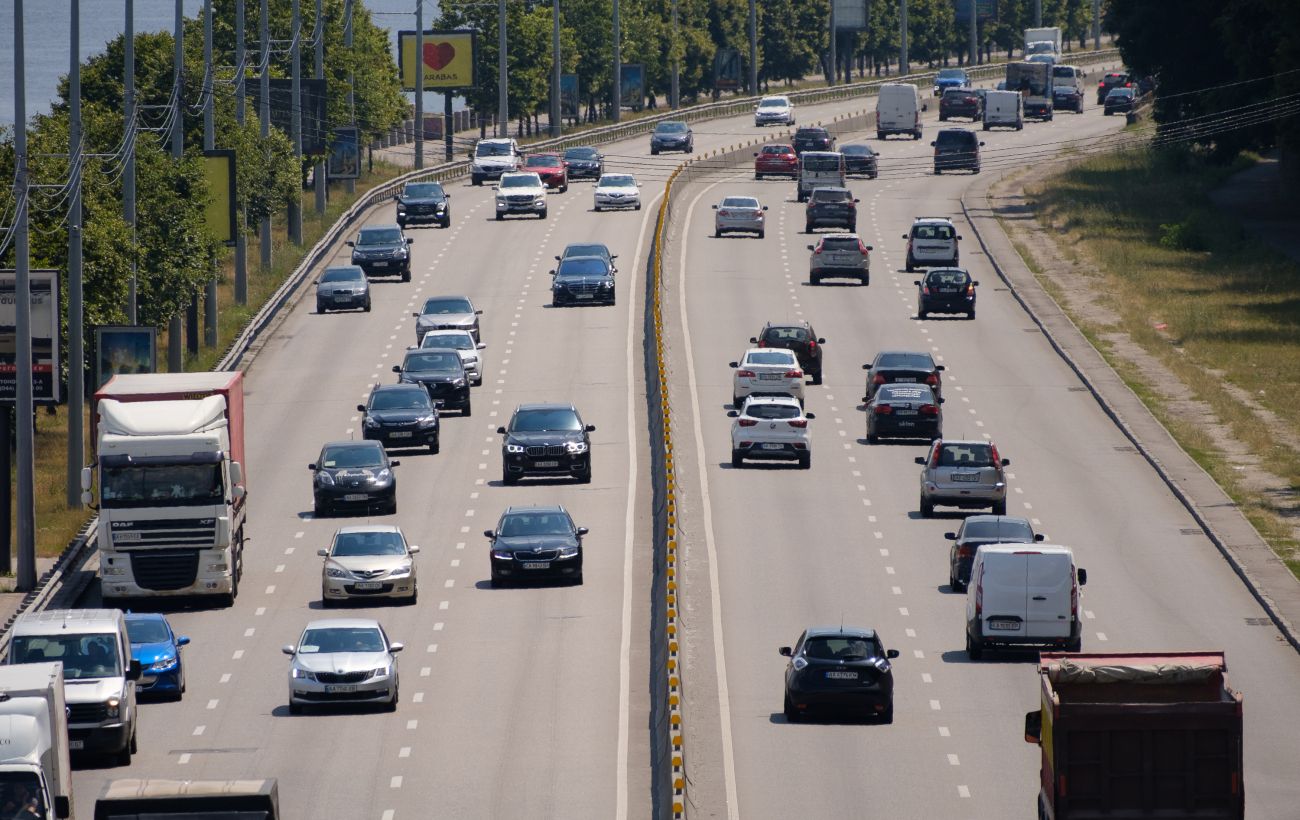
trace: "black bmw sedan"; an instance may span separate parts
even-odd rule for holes
[[[861,717],[874,717],[884,723],[892,722],[894,684],[890,660],[898,657],[898,650],[886,650],[875,630],[838,627],[816,627],[805,630],[794,647],[782,646],[779,654],[790,659],[785,674],[784,714],[788,722],[795,722],[812,713],[821,711],[850,712]]]
[[[582,539],[588,532],[587,528],[577,526],[565,508],[558,505],[542,506],[511,506],[504,511],[495,529],[483,531],[490,542],[491,585],[495,587],[514,581],[547,580],[566,580],[581,585],[583,562]]]

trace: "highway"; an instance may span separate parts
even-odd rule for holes
[[[945,432],[949,438],[990,438],[1010,461],[1008,514],[1027,516],[1050,542],[1070,545],[1090,577],[1082,599],[1085,651],[1226,649],[1232,685],[1245,694],[1246,802],[1252,820],[1294,819],[1300,792],[1293,765],[1300,757],[1300,660],[1274,629],[1247,624],[1266,615],[1192,519],[1106,416],[1003,286],[961,216],[960,197],[976,178],[963,172],[931,177],[927,166],[935,119],[932,105],[924,142],[879,141],[881,178],[849,183],[860,199],[858,230],[874,247],[871,285],[809,285],[802,209],[789,182],[755,181],[748,170],[697,183],[677,198],[665,298],[678,446],[687,731],[685,744],[692,816],[740,818],[840,817],[1005,818],[1034,816],[1040,749],[1022,740],[1024,714],[1038,706],[1032,653],[969,663],[964,650],[964,596],[948,591],[946,531],[955,530],[964,514],[942,507],[933,521],[917,511],[920,442],[865,444],[863,364],[885,347],[930,350],[945,366]],[[815,413],[811,471],[778,462],[735,470],[730,463],[731,362],[768,320],[810,320],[825,344],[825,384],[807,387],[807,408]],[[902,651],[894,665],[897,716],[891,725],[825,722],[788,724],[782,714],[782,645],[792,645],[806,626],[842,624],[879,629],[886,646]],[[916,275],[904,272],[905,234],[914,216],[951,216],[964,236],[962,262],[980,282],[978,319],[916,318]],[[1053,123],[984,134],[985,174],[997,168],[995,157],[1036,156],[1051,142],[1111,134],[1124,124],[1089,103],[1083,116],[1058,115]],[[712,237],[713,204],[732,194],[757,196],[769,209],[767,238]]]

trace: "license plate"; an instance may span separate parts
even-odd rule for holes
[[[980,481],[980,475],[977,473],[955,473],[951,475],[951,480],[959,482],[970,482],[972,483]]]
[[[915,426],[915,421],[899,421],[895,423],[898,428],[910,428]]]
[[[589,300],[594,299],[594,294],[588,293],[580,293],[575,296],[576,299],[581,300]]]
[[[761,446],[763,450],[768,450],[775,451],[784,449],[784,445],[780,443],[763,443]]]
[[[1012,631],[1018,630],[1021,622],[1009,620],[1001,620],[991,619],[988,623],[990,629]]]
[[[79,739],[69,739],[68,746],[69,750],[75,751],[84,750],[84,741]]]
[[[941,294],[949,294],[954,295],[959,293],[961,291],[957,288],[942,288],[937,291]]]
[[[409,431],[403,431],[399,432],[393,432],[389,434],[389,437],[394,439],[405,438],[411,438],[413,435],[413,433]]]
[[[893,414],[900,416],[916,416],[918,411],[914,409],[895,409]]]
[[[769,374],[759,374],[759,380],[764,381],[774,381],[782,379],[784,377],[780,374],[773,373]]]
[[[117,532],[112,534],[115,541],[140,541],[142,534],[138,532]]]
[[[535,462],[534,466],[541,468],[553,468],[559,466],[559,462],[555,460],[549,460],[547,461],[539,461]]]
[[[325,692],[333,694],[336,693],[351,693],[357,691],[357,685],[353,684],[334,684],[325,686]]]
[[[550,568],[550,562],[524,562],[521,567],[526,570],[545,570]]]
[[[375,267],[387,267],[389,263],[387,262],[374,262],[371,264]]]
[[[832,670],[826,672],[826,678],[840,680],[856,680],[858,676],[856,672],[850,671]]]
[[[366,581],[368,582],[358,582],[354,584],[356,590],[363,591],[370,591],[382,589],[382,583],[380,582]]]
[[[347,494],[342,497],[345,502],[354,502],[365,501],[369,498],[366,494]]]
[[[346,303],[351,301],[351,296],[344,295],[342,296],[335,296],[333,300],[337,303]]]
[[[914,383],[918,380],[914,377],[897,377],[893,380],[897,383]]]

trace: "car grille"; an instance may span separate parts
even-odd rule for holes
[[[159,591],[176,590],[194,585],[197,575],[200,555],[197,550],[159,550],[144,552],[134,552],[130,554],[132,572],[138,585],[142,588]]]
[[[359,589],[353,585],[345,585],[344,590],[350,595],[360,596],[371,595],[382,595],[391,593],[393,589],[394,585],[390,583],[386,583],[377,589]]]
[[[600,290],[601,283],[597,281],[592,281],[588,282],[567,282],[563,284],[564,291],[574,294],[594,293]]]
[[[360,683],[368,679],[371,674],[370,669],[358,672],[337,673],[323,672],[319,672],[315,673],[317,681],[324,684],[337,684]]]
[[[406,207],[408,214],[431,214],[436,213],[437,206],[433,205],[407,205]]]
[[[417,422],[413,420],[407,421],[386,421],[380,423],[383,429],[402,429],[416,426]]]
[[[449,383],[435,383],[432,382],[424,384],[431,397],[444,399],[451,397],[461,389],[455,387]]]
[[[531,204],[534,199],[534,195],[511,195],[506,198],[508,203],[513,204]]]
[[[68,722],[72,724],[98,723],[107,719],[107,706],[103,703],[75,703],[67,705]]]
[[[180,546],[209,547],[215,544],[216,523],[214,518],[199,519],[162,519],[150,521],[130,521],[112,522],[111,529],[114,546],[120,550],[160,546]]]
[[[566,454],[566,447],[562,445],[552,445],[548,446],[530,446],[526,448],[526,454],[531,457],[550,456],[558,456]]]
[[[557,559],[559,555],[559,550],[555,549],[537,549],[539,550],[521,551],[517,551],[513,553],[513,557],[518,561],[528,562],[537,561],[551,561]]]

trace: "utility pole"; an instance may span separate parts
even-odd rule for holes
[[[977,0],[966,0],[969,4],[970,15],[969,28],[969,50],[968,67],[975,67],[979,62],[979,52],[977,26]]]
[[[296,245],[302,245],[301,169],[303,155],[302,142],[301,47],[301,15],[300,0],[292,0],[291,45],[291,138],[294,153],[295,181],[295,194],[289,205],[288,214],[288,231],[290,241]]]
[[[204,134],[204,151],[215,150],[214,100],[215,96],[215,71],[213,61],[213,19],[212,0],[204,0],[204,45],[205,79],[203,92]],[[214,272],[205,285],[204,306],[204,344],[209,347],[215,347],[218,342],[218,304],[216,276]]]
[[[680,46],[679,41],[678,10],[678,0],[672,0],[672,59],[670,89],[670,106],[674,111],[680,106],[679,86],[680,60],[678,56]]]
[[[1042,0],[1034,0],[1033,6],[1034,26],[1037,27],[1042,27]]]
[[[322,0],[315,0],[315,38],[314,61],[314,76],[316,80],[324,80],[324,47],[325,25]],[[328,189],[327,168],[323,155],[317,160],[314,171],[315,210],[318,216],[326,214]]]
[[[16,170],[14,183],[16,276],[15,281],[16,333],[16,390],[15,413],[17,432],[17,548],[18,552],[16,587],[17,591],[31,591],[36,585],[34,491],[34,412],[31,321],[30,255],[28,213],[28,196],[29,190],[25,100],[24,0],[14,0],[14,88],[15,150]]]
[[[620,122],[621,104],[621,58],[620,43],[621,39],[620,18],[620,0],[613,0],[613,24],[612,28],[613,40],[612,54],[613,58],[612,75],[613,79],[612,86],[612,105],[611,120],[616,123]]]
[[[498,137],[508,137],[508,75],[507,58],[508,54],[507,33],[507,21],[506,0],[498,0],[498,87]],[[614,0],[616,8],[618,0]]]
[[[123,176],[123,215],[131,233],[131,272],[128,281],[126,312],[128,324],[137,324],[137,268],[135,256],[136,244],[136,209],[135,146],[137,130],[134,124],[135,110],[135,93],[134,18],[134,0],[125,0],[124,51],[124,122],[130,133],[124,134],[126,154]]]
[[[553,67],[552,72],[552,92],[550,104],[550,137],[555,138],[561,136],[562,117],[561,104],[561,31],[560,8],[559,0],[553,0],[553,17],[552,50]]]
[[[268,139],[270,132],[270,96],[269,73],[270,56],[269,0],[261,0],[260,7],[259,33],[261,46],[260,50],[259,105],[260,135],[263,140]],[[260,264],[264,271],[272,266],[272,218],[268,215],[262,218],[259,228]]]
[[[246,57],[245,26],[245,0],[236,0],[235,15],[236,53],[235,57],[236,69],[236,116],[238,125],[242,127],[245,123],[246,117],[245,61]],[[247,277],[246,211],[242,202],[237,204],[237,228],[235,252],[234,294],[236,303],[240,305],[247,304],[248,282]]]
[[[424,107],[424,45],[423,0],[416,0],[416,72],[414,97],[415,109],[415,168],[421,170],[424,166],[424,136],[423,129]]]
[[[72,510],[81,507],[80,470],[84,462],[84,412],[85,366],[83,307],[82,157],[82,125],[80,75],[80,0],[70,0],[69,134],[70,152],[69,163],[72,175],[68,222],[68,266],[69,272],[68,295],[68,429],[66,483],[67,503]],[[57,364],[53,379],[58,378]]]
[[[835,9],[835,0],[831,0],[829,16],[829,59],[828,86],[833,86],[837,84],[838,80],[837,35],[837,23]]]
[[[172,113],[173,117],[171,139],[171,147],[172,157],[178,161],[183,157],[183,127],[184,103],[182,91],[183,77],[183,29],[184,15],[183,0],[174,0],[174,67],[173,74],[175,107]],[[176,313],[169,319],[168,332],[168,371],[173,372],[183,371],[183,328],[180,314]]]
[[[1093,44],[1094,50],[1100,50],[1101,19],[1100,0],[1092,0],[1092,28]]]
[[[749,0],[748,32],[749,38],[749,70],[748,74],[749,86],[749,94],[753,96],[758,94],[757,29],[756,0]]]
[[[350,57],[352,56],[353,36],[353,0],[345,0],[344,13],[345,18],[344,29],[344,45]],[[355,107],[355,75],[354,70],[350,68],[348,78],[347,104],[349,115],[349,124],[356,126]],[[355,194],[355,179],[349,178],[344,181],[346,193],[350,195]],[[358,133],[358,151],[360,151],[360,133]],[[422,63],[422,52],[419,59]]]
[[[900,0],[900,52],[899,71],[900,75],[905,76],[910,73],[910,69],[908,55],[908,13],[907,0]]]

